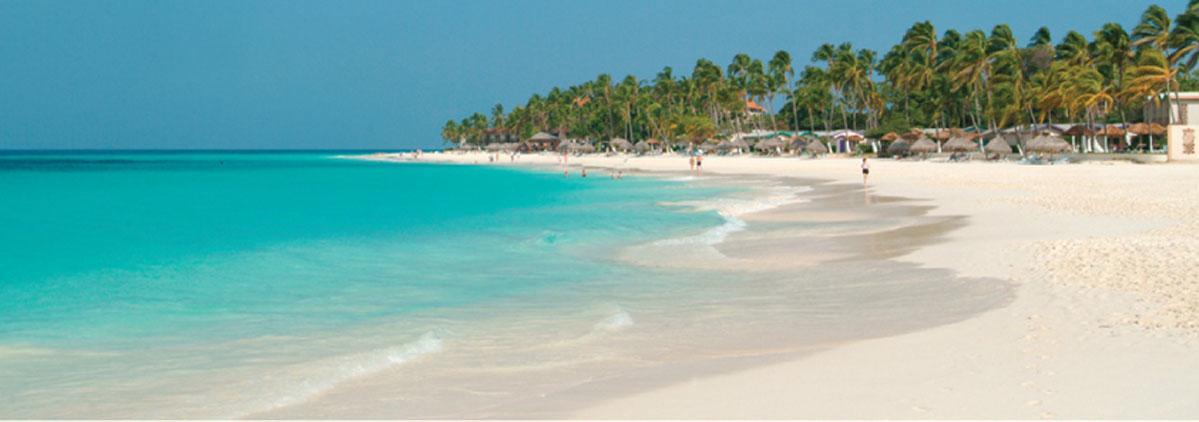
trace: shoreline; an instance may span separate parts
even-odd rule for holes
[[[1196,344],[1193,296],[1187,296],[1186,264],[1172,270],[1149,259],[1143,262],[1119,258],[1120,265],[1097,265],[1113,275],[1093,281],[1096,265],[1085,260],[1087,252],[1134,239],[1137,246],[1151,248],[1156,240],[1173,246],[1160,261],[1189,256],[1195,245],[1177,235],[1194,227],[1180,218],[1197,209],[1195,202],[1172,196],[1159,197],[1199,179],[1187,166],[1094,163],[1038,167],[976,162],[960,164],[874,160],[871,189],[881,195],[926,199],[932,208],[930,215],[965,215],[970,221],[943,240],[896,258],[922,266],[948,268],[961,275],[1005,279],[1018,286],[1015,302],[966,320],[896,336],[858,341],[813,355],[643,391],[563,415],[581,418],[796,417],[1031,418],[1054,417],[1195,417],[1199,412],[1187,387],[1199,379],[1199,358],[1193,357]],[[854,160],[741,157],[708,157],[705,174],[780,177],[808,177],[840,183],[860,183]],[[687,170],[685,157],[572,156],[575,165],[662,174]],[[486,154],[426,154],[420,161],[485,164]],[[524,156],[514,165],[553,166],[554,155]],[[1071,186],[1031,181],[1068,180]],[[1130,394],[1128,390],[1152,391],[1154,395]],[[1162,300],[1176,294],[1178,304]]]

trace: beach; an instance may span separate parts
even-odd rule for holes
[[[1012,298],[985,312],[896,335],[844,342],[801,356],[682,379],[667,384],[607,392],[602,399],[579,408],[554,410],[548,416],[584,418],[1047,418],[1199,418],[1193,387],[1199,378],[1199,278],[1197,274],[1199,196],[1190,194],[1199,183],[1199,168],[1185,165],[1141,165],[1105,162],[1044,166],[981,162],[960,163],[872,160],[870,183],[859,204],[845,203],[843,208],[878,206],[870,198],[899,198],[927,207],[921,218],[960,218],[962,222],[913,248],[887,247],[879,256],[921,268],[942,269],[992,285],[1012,285]],[[707,178],[817,180],[830,186],[861,187],[858,160],[709,156],[702,167]],[[640,157],[591,155],[570,158],[570,177],[578,177],[581,165],[591,169],[590,177],[608,177],[607,169],[672,177],[689,173],[685,156]],[[754,246],[753,227],[788,220],[783,207],[744,216],[748,229],[725,240],[725,255]],[[488,165],[486,153],[424,154],[419,161]],[[511,163],[506,155],[496,164],[558,169],[557,155],[523,155]],[[787,248],[785,235],[758,238]],[[407,161],[410,157],[376,155],[371,159]],[[764,261],[786,262],[758,253]],[[546,415],[515,412],[507,416]]]

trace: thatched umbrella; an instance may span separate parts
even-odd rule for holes
[[[1149,124],[1141,122],[1137,122],[1129,125],[1126,131],[1138,135],[1145,135],[1150,134],[1150,128]]]
[[[618,151],[627,151],[633,148],[633,144],[626,139],[622,138],[615,138],[610,141],[609,144],[610,147]]]
[[[516,151],[519,149],[521,144],[516,142],[508,142],[510,143],[505,143],[501,144],[501,149],[504,151],[510,151],[508,152]]]
[[[905,139],[911,142],[919,139],[925,136],[924,132],[920,129],[914,128],[900,136]]]
[[[785,145],[781,138],[770,138],[759,141],[754,147],[754,148],[760,151],[776,152]]]
[[[1126,132],[1119,126],[1113,125],[1109,125],[1097,130],[1099,131],[1094,133],[1103,137],[1121,137]]]
[[[881,136],[880,140],[882,141],[889,142],[895,141],[900,138],[900,135],[894,132],[889,132]]]
[[[1001,135],[997,135],[985,144],[985,151],[989,154],[1002,157],[1012,154],[1013,151],[1007,139]]]
[[[1104,137],[1104,151],[1110,151],[1110,138],[1123,138],[1125,134],[1125,130],[1115,125],[1106,125],[1095,132],[1095,135]]]
[[[490,152],[496,152],[501,150],[503,146],[499,143],[492,143],[487,145],[486,145],[485,149]]]
[[[942,129],[934,133],[933,138],[939,141],[945,141],[950,139],[954,135],[951,131],[947,129]]]
[[[742,139],[736,139],[729,142],[735,149],[742,150],[750,148],[750,146],[748,142]]]
[[[1071,145],[1060,138],[1055,136],[1041,135],[1034,138],[1027,143],[1026,149],[1033,152],[1039,152],[1051,154],[1066,152],[1072,149]]]
[[[699,146],[699,149],[707,151],[710,150],[715,150],[717,147],[719,145],[712,140],[706,140],[704,143]]]
[[[805,145],[803,149],[804,151],[814,155],[824,154],[828,153],[828,148],[819,140],[813,140]]]
[[[973,151],[977,148],[976,144],[965,136],[959,136],[952,138],[943,146],[943,150],[954,152],[968,152]]]
[[[934,153],[938,151],[937,145],[930,138],[921,136],[921,138],[914,143],[908,148],[908,152],[911,153],[923,154]]]
[[[1094,135],[1095,131],[1085,126],[1081,125],[1075,125],[1062,132],[1063,134],[1071,136],[1087,136]]]
[[[906,140],[902,139],[898,139],[893,141],[887,148],[886,150],[888,154],[897,156],[906,155],[910,149],[910,145]]]
[[[1137,136],[1149,135],[1149,148],[1150,152],[1154,151],[1154,137],[1164,135],[1166,132],[1166,128],[1160,124],[1156,123],[1134,123],[1128,127],[1127,132],[1136,134]]]
[[[788,146],[791,152],[798,154],[802,152],[808,143],[808,141],[801,137],[797,137],[792,139]]]
[[[634,148],[636,151],[643,152],[651,150],[653,148],[651,144],[646,140],[637,142],[638,143],[634,144]]]

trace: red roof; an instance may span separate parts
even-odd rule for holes
[[[749,111],[753,111],[762,112],[764,111],[764,108],[753,101],[751,100],[747,100],[746,102],[746,106]]]

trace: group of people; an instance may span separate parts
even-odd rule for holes
[[[493,163],[500,162],[501,158],[500,152],[496,152],[489,155],[489,162]],[[514,163],[516,159],[519,155],[519,152],[513,152],[509,153],[510,163]]]
[[[690,170],[692,174],[698,176],[702,175],[702,168],[704,155],[702,149],[697,149],[690,154],[689,159]],[[863,157],[860,166],[863,179],[863,186],[867,185],[870,172],[870,164],[867,157]],[[563,167],[563,176],[569,176],[569,168],[568,163],[570,155],[564,152],[559,158],[559,164]],[[623,171],[620,169],[616,169],[610,172],[610,177],[615,180],[623,178]],[[581,177],[587,177],[587,170],[585,166],[581,166]],[[497,153],[493,160],[498,160],[498,155]],[[511,159],[515,161],[515,153]]]
[[[563,177],[569,177],[569,154],[564,152],[558,159],[559,165],[561,165],[563,170]],[[623,178],[623,169],[617,168],[609,172],[610,178],[614,180],[618,180]],[[582,165],[580,168],[580,177],[584,178],[588,177],[588,173],[586,165]]]

